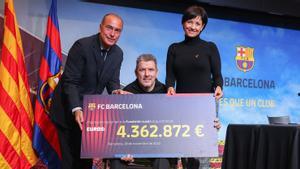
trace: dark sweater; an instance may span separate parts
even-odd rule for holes
[[[156,79],[154,89],[150,92],[144,91],[140,86],[138,82],[138,80],[136,80],[125,87],[124,88],[123,90],[136,94],[142,94],[159,93],[166,93],[167,89],[166,91],[166,86]]]
[[[223,87],[223,80],[221,72],[221,65],[220,56],[217,48],[215,44],[211,42],[207,42],[198,38],[200,37],[190,38],[186,37],[184,41],[178,43],[174,43],[169,47],[167,56],[166,71],[166,87],[174,87],[176,82],[176,93],[206,93],[213,92],[215,87],[218,86]]]

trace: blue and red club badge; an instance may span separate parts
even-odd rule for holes
[[[236,49],[237,53],[235,58],[238,69],[244,72],[251,71],[249,70],[253,69],[255,61],[254,56],[254,48],[247,47],[243,46],[237,46]]]

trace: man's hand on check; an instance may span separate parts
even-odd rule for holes
[[[120,159],[127,162],[134,162],[134,159],[132,155],[129,154],[125,156]]]

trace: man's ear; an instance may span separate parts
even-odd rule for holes
[[[136,78],[137,76],[137,70],[135,68],[135,72],[134,70],[135,73]]]
[[[158,77],[158,73],[159,73],[158,69],[156,69],[156,73],[155,78],[156,80]]]

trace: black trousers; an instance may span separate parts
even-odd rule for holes
[[[168,159],[162,158],[156,158],[152,160],[152,165],[153,169],[168,169],[170,168],[170,164]],[[110,162],[110,169],[126,169],[127,167],[127,163],[119,159],[111,159]]]
[[[58,125],[56,125],[56,127],[58,131],[60,146],[62,154],[62,169],[91,169],[92,165],[92,160],[88,159],[80,159],[81,143],[81,131],[77,123],[73,122],[70,130],[62,127]]]
[[[186,169],[199,169],[200,165],[200,163],[198,159],[194,158],[183,158],[182,160],[183,168]]]

